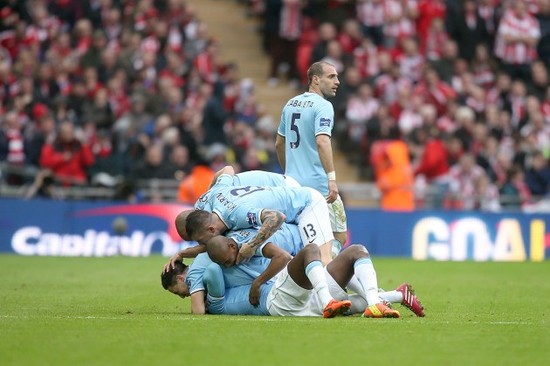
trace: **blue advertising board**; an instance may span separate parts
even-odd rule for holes
[[[461,261],[465,260],[488,261],[542,261],[550,252],[550,214],[494,213],[463,211],[438,211],[392,212],[378,210],[348,209],[348,216],[350,235],[350,242],[364,244],[372,254],[380,256],[400,256],[411,257],[418,260],[446,260]]]
[[[152,253],[159,253],[168,257],[180,249],[195,244],[182,241],[175,230],[174,219],[179,212],[190,207],[186,205],[168,203],[150,204],[128,204],[113,202],[90,202],[0,199],[0,251],[25,255],[86,256],[109,256],[113,255],[146,256]],[[350,236],[349,243],[359,243],[365,245],[374,256],[395,256],[426,260],[527,261],[543,261],[550,252],[550,214],[490,213],[455,211],[390,212],[375,210],[351,208],[347,210]]]

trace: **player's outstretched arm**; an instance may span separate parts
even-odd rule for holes
[[[263,243],[274,233],[278,230],[285,221],[286,217],[281,211],[264,209],[262,212],[260,217],[262,224],[256,236],[251,240],[249,242],[242,245],[237,258],[237,264],[241,262],[241,261],[254,255],[256,248]]]
[[[182,262],[184,258],[195,258],[199,254],[206,251],[206,247],[203,245],[198,245],[196,246],[184,249],[173,255],[169,260],[164,266],[163,271],[167,272],[171,269],[175,269],[175,262]]]
[[[260,290],[261,285],[265,283],[271,279],[285,267],[292,258],[290,254],[273,243],[267,243],[262,249],[262,253],[264,257],[271,259],[269,264],[265,270],[253,281],[249,296],[250,303],[255,306],[259,304]]]

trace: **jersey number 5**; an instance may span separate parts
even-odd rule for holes
[[[299,113],[294,113],[292,114],[291,123],[291,130],[295,132],[296,134],[296,141],[292,142],[291,140],[290,145],[290,149],[295,149],[299,147],[300,143],[300,134],[298,126],[296,123],[300,118],[301,114]]]

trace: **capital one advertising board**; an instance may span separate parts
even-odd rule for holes
[[[185,205],[168,203],[150,204],[122,204],[114,202],[81,202],[36,200],[31,201],[0,199],[0,252],[25,255],[60,256],[147,256],[154,253],[169,256],[179,250],[196,244],[182,241],[175,229],[174,220],[178,213],[192,207]],[[368,209],[351,208],[347,210],[348,218],[349,243],[357,243],[365,245],[373,256],[390,256],[407,257],[420,260],[462,261],[466,260],[485,261],[543,261],[550,253],[550,215],[544,214],[460,212],[456,211],[422,211],[402,213]]]
[[[192,207],[176,204],[138,204],[134,205],[109,203],[0,200],[0,252],[13,252],[22,255],[63,256],[111,256],[115,255],[136,256],[147,256],[154,252],[168,256],[181,249],[195,244],[182,241],[175,229],[174,220],[178,213]]]

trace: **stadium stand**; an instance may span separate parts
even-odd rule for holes
[[[341,73],[339,93],[333,101],[337,117],[335,140],[363,183],[344,183],[342,189],[347,199],[377,204],[384,192],[379,189],[371,149],[378,142],[402,140],[409,154],[413,181],[406,189],[414,191],[416,207],[495,210],[528,207],[549,194],[550,120],[548,70],[550,63],[550,1],[359,0],[354,2],[325,0],[239,0],[246,15],[257,20],[264,38],[260,45],[271,59],[271,67],[265,67],[265,85],[255,85],[234,62],[220,61],[220,40],[213,38],[192,1],[123,1],[30,0],[0,2],[0,194],[4,196],[167,201],[178,198],[178,188],[198,165],[214,170],[228,162],[240,170],[260,169],[279,171],[273,147],[273,120],[257,90],[287,82],[297,92],[304,88],[304,73],[311,62],[323,60],[333,63]],[[64,125],[73,125],[75,135],[68,141],[61,141],[58,130]]]

